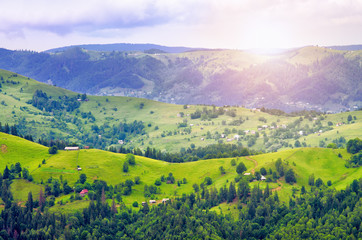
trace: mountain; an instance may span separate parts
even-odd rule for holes
[[[53,53],[21,51],[0,50],[0,68],[16,72],[44,82],[82,93],[98,95],[130,96],[146,98],[170,103],[189,104],[239,105],[251,108],[256,107],[278,108],[288,112],[307,109],[336,112],[357,109],[362,106],[362,67],[361,63],[362,51],[343,51],[310,46],[302,48],[283,51],[278,54],[261,55],[246,51],[230,50],[210,50],[186,52],[174,54],[162,53],[162,49],[151,49],[145,52],[99,51],[88,50],[77,47],[68,48],[61,52]]]
[[[181,53],[190,51],[203,50],[205,50],[200,48],[178,47],[172,47],[164,46],[153,44],[142,44],[120,43],[116,43],[114,44],[95,44],[75,45],[69,46],[51,49],[45,51],[45,52],[50,53],[64,52],[70,48],[78,47],[82,49],[96,51],[104,52],[121,51],[136,51],[143,52],[155,49],[162,52],[167,53]]]
[[[346,45],[344,46],[327,46],[326,48],[334,49],[335,50],[350,51],[357,51],[362,50],[362,45]]]

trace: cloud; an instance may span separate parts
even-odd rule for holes
[[[76,1],[70,0],[55,1],[41,0],[35,0],[31,1],[25,0],[15,0],[11,1],[3,1],[0,13],[0,31],[18,31],[25,28],[39,30],[43,30],[63,34],[75,31],[86,31],[98,29],[115,28],[132,28],[142,26],[152,26],[180,20],[187,12],[187,4],[185,5],[180,1],[161,1],[155,0],[151,1],[143,0],[124,0],[120,1],[108,0],[96,1],[98,0],[80,0]]]
[[[222,0],[75,0],[0,0],[1,5],[0,14],[0,41],[6,37],[10,39],[21,38],[34,41],[43,35],[48,37],[48,41],[69,42],[75,41],[80,42],[119,42],[123,41],[138,42],[148,42],[184,45],[215,47],[244,48],[253,47],[257,45],[294,46],[310,44],[327,44],[335,39],[347,43],[362,42],[362,14],[362,0]],[[9,46],[13,43],[8,41]]]

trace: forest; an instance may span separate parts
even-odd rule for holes
[[[134,209],[124,205],[116,206],[114,198],[106,192],[112,191],[106,183],[94,182],[95,190],[88,207],[73,214],[50,213],[43,207],[52,203],[46,202],[43,191],[37,197],[29,193],[25,207],[20,207],[17,202],[13,201],[9,188],[11,180],[5,178],[1,175],[0,180],[1,190],[1,196],[5,203],[4,209],[0,215],[0,223],[2,227],[0,234],[1,239],[152,239],[284,239],[358,239],[362,237],[362,179],[354,180],[346,189],[337,191],[324,185],[312,186],[308,191],[305,187],[298,193],[293,194],[288,203],[280,202],[277,192],[271,192],[268,188],[260,189],[256,186],[251,190],[246,180],[240,180],[237,187],[231,182],[228,188],[224,187],[219,190],[213,188],[209,189],[204,185],[196,191],[157,205],[146,203]],[[238,218],[234,219],[229,215],[217,214],[209,208],[225,201],[236,201],[239,214]],[[111,205],[107,201],[111,196],[113,198]]]

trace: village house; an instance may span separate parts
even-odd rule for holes
[[[80,193],[80,196],[83,197],[87,194],[88,194],[88,190],[87,189],[83,189]]]
[[[65,149],[63,150],[70,151],[74,151],[79,150],[79,147],[77,146],[75,147],[65,147]]]
[[[167,203],[165,202],[169,201],[169,198],[164,198],[163,200],[162,198],[162,203]]]
[[[149,200],[149,203],[152,204],[156,203],[156,200]]]

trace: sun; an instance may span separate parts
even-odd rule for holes
[[[292,43],[289,32],[284,24],[270,22],[264,21],[254,21],[248,25],[242,33],[241,40],[244,46],[248,46],[248,48],[260,48],[264,49],[283,48],[291,47]]]

